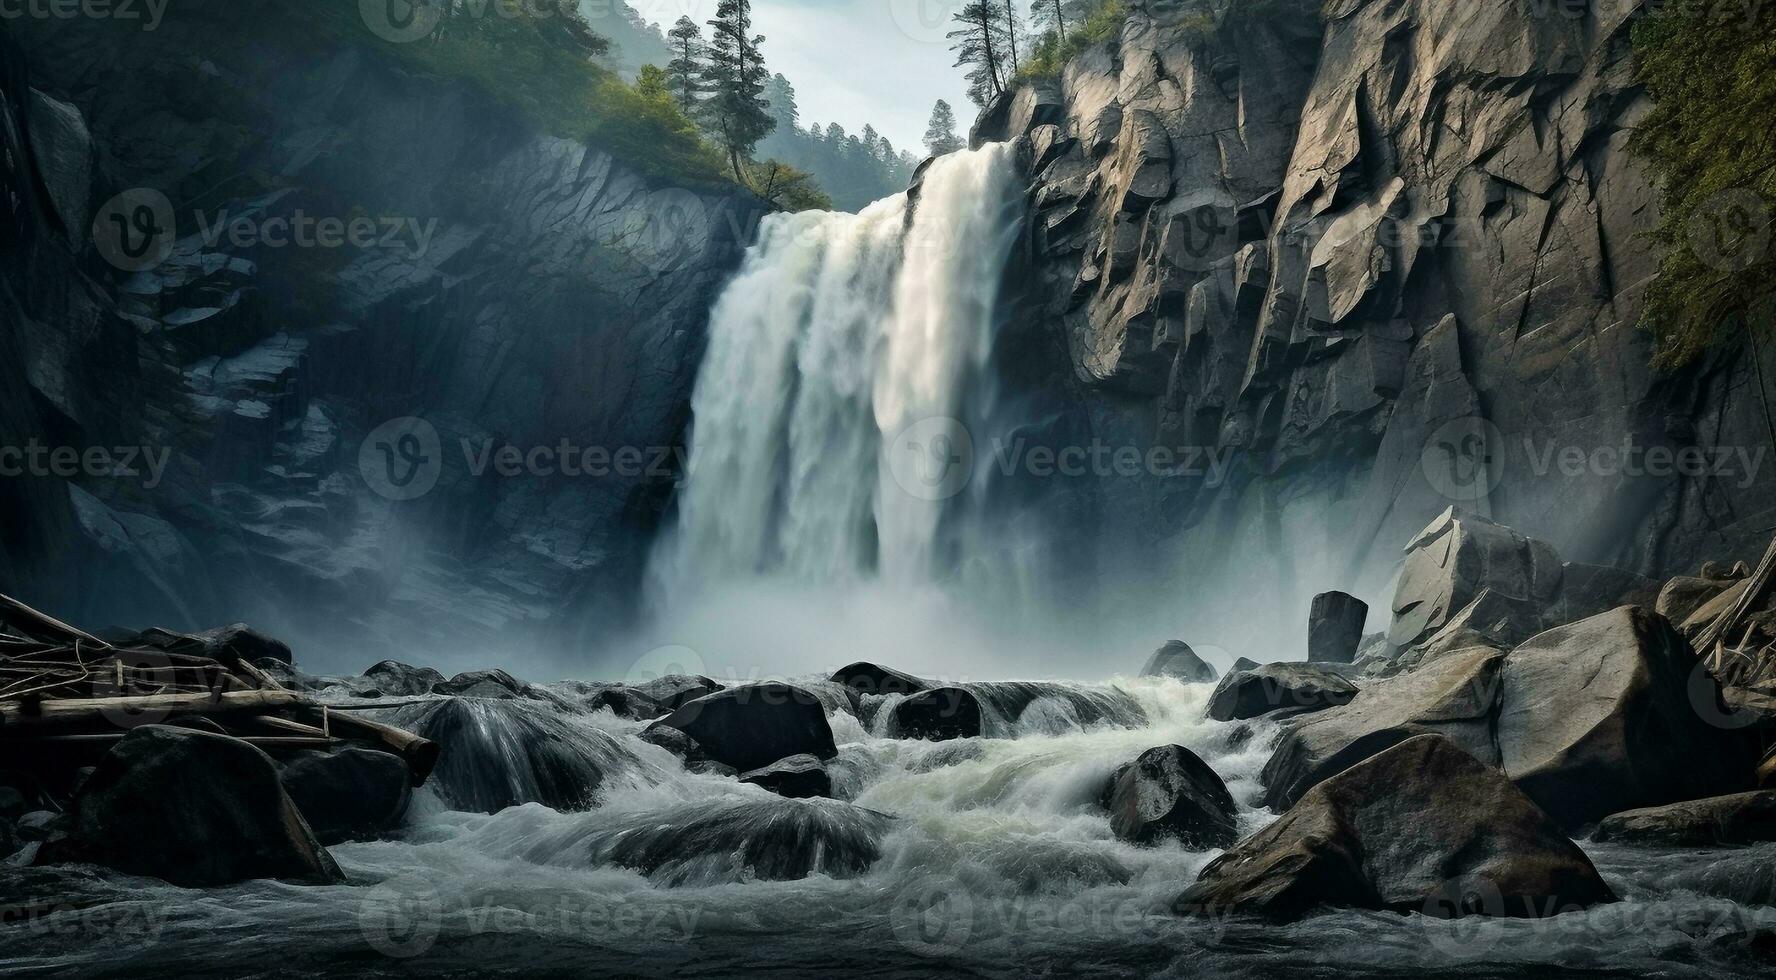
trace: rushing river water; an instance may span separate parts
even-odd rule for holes
[[[560,813],[532,802],[490,815],[447,810],[433,789],[421,790],[399,839],[332,848],[350,883],[322,888],[258,882],[200,892],[75,869],[6,871],[16,903],[55,902],[59,911],[26,919],[15,908],[0,933],[0,973],[11,975],[203,976],[460,974],[722,976],[752,969],[771,976],[903,975],[1270,975],[1298,970],[1320,975],[1710,975],[1767,970],[1775,934],[1770,848],[1681,853],[1596,846],[1589,850],[1624,902],[1540,921],[1456,920],[1349,911],[1329,912],[1289,926],[1174,918],[1167,905],[1214,854],[1117,842],[1095,800],[1110,770],[1151,746],[1175,742],[1196,751],[1228,781],[1248,833],[1274,817],[1251,806],[1273,731],[1204,721],[1209,686],[1140,679],[1110,686],[1052,685],[1005,701],[1026,704],[1016,717],[992,719],[1001,736],[934,744],[883,737],[879,712],[829,711],[841,754],[832,766],[839,800],[786,800],[723,776],[689,774],[669,753],[634,737],[641,724],[532,702],[488,702],[483,736],[498,745],[518,714],[540,717],[601,781],[591,809]],[[797,880],[759,880],[784,867],[816,869]],[[667,861],[649,851],[655,842],[671,846]]]

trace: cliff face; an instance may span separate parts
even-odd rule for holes
[[[1027,139],[1031,186],[1027,289],[1014,319],[1064,339],[1068,371],[1093,439],[1114,445],[1167,446],[1215,465],[1097,481],[1107,552],[1176,560],[1195,598],[1189,620],[1244,634],[1256,609],[1303,621],[1312,593],[1336,586],[1382,596],[1403,543],[1451,503],[1556,543],[1570,557],[1662,572],[1690,570],[1705,557],[1757,558],[1776,519],[1768,445],[1750,356],[1732,349],[1675,377],[1655,374],[1637,319],[1640,293],[1659,257],[1639,236],[1656,222],[1655,189],[1625,143],[1647,101],[1633,82],[1627,4],[1581,15],[1555,4],[1473,4],[1434,0],[1335,0],[1322,12],[1233,13],[1206,27],[1197,4],[1135,1],[1123,37],[1072,62],[1059,83],[1023,86],[986,110],[974,140]]]
[[[4,28],[1,198],[13,209],[0,243],[0,444],[106,450],[101,467],[15,459],[0,494],[10,524],[0,539],[0,584],[75,621],[198,626],[243,619],[295,637],[354,636],[349,666],[376,648],[472,648],[494,636],[579,629],[632,587],[657,515],[669,494],[707,309],[765,209],[735,188],[683,186],[643,177],[593,146],[535,135],[483,94],[447,80],[409,76],[376,49],[324,38],[288,38],[252,31],[253,12],[228,3],[192,3],[151,34],[88,22],[15,22]],[[419,417],[437,437],[412,424],[366,437],[400,417]],[[599,462],[620,447],[637,447],[642,461]],[[414,466],[432,491],[408,500]],[[497,453],[509,445],[528,458],[502,468]],[[218,48],[217,37],[249,37],[237,51]],[[131,449],[134,474],[110,473]]]

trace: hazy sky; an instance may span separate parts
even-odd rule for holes
[[[961,135],[965,136],[977,110],[966,98],[966,84],[946,41],[951,16],[965,0],[755,0],[755,17],[769,69],[785,74],[796,87],[803,122],[838,123],[853,135],[869,122],[901,148],[919,150],[934,101],[945,98],[955,107]],[[701,25],[713,17],[717,0],[628,0],[644,17],[666,28],[686,13]]]

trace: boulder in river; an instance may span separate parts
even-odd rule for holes
[[[409,725],[415,733],[438,744],[441,754],[428,784],[447,805],[462,811],[492,813],[526,803],[538,803],[563,812],[591,807],[609,770],[631,770],[642,763],[618,738],[560,716],[550,708],[527,700],[454,698],[414,708]]]
[[[1601,821],[1592,835],[1593,840],[1677,847],[1706,847],[1776,841],[1776,791],[1766,790],[1728,795],[1612,814]]]
[[[898,737],[934,741],[981,736],[983,718],[981,704],[974,694],[962,688],[944,687],[913,695],[895,704],[893,709],[894,731]]]
[[[502,669],[493,669],[459,673],[448,680],[434,685],[432,691],[437,694],[466,697],[492,698],[497,699],[523,696],[528,686]]]
[[[1504,651],[1482,648],[1446,656],[1418,669],[1392,678],[1365,681],[1364,687],[1348,704],[1298,718],[1288,725],[1262,775],[1266,804],[1279,811],[1290,807],[1315,785],[1359,762],[1420,734],[1441,734],[1481,761],[1497,767],[1500,758],[1492,737],[1492,718],[1498,696],[1498,675],[1505,656]]]
[[[740,782],[757,785],[780,796],[797,799],[832,796],[831,778],[821,760],[811,755],[799,755],[783,759],[763,768],[739,775]]]
[[[833,682],[844,685],[859,694],[880,695],[907,695],[921,693],[931,689],[933,685],[928,681],[904,672],[869,662],[857,662],[841,668],[833,673],[829,679]]]
[[[1141,671],[1141,677],[1168,677],[1189,683],[1213,683],[1220,677],[1214,667],[1199,657],[1189,645],[1179,640],[1171,640],[1154,652]]]
[[[1347,663],[1354,662],[1361,642],[1369,608],[1366,603],[1346,593],[1334,591],[1316,595],[1311,604],[1308,631],[1308,662]]]
[[[1728,717],[1718,686],[1699,668],[1694,651],[1667,620],[1641,607],[1624,607],[1540,634],[1509,653],[1502,667],[1496,736],[1503,768],[1528,795],[1567,828],[1578,828],[1616,812],[1750,790],[1754,763],[1738,733],[1705,720]]]
[[[282,762],[281,777],[286,790],[322,844],[329,845],[378,837],[399,826],[411,798],[411,773],[405,761],[390,753],[350,746],[333,752],[304,751]]]
[[[414,696],[430,693],[439,685],[445,684],[446,680],[437,670],[427,667],[418,667],[391,660],[385,660],[374,665],[365,671],[363,677],[383,696]]]
[[[1207,717],[1219,721],[1243,720],[1276,713],[1275,717],[1287,717],[1320,710],[1348,703],[1358,694],[1358,687],[1339,673],[1324,666],[1301,663],[1272,663],[1252,670],[1228,674],[1211,695]]]
[[[766,798],[694,800],[667,809],[613,814],[597,823],[586,839],[585,850],[593,864],[615,864],[634,869],[665,886],[721,882],[797,880],[815,873],[844,878],[865,871],[880,857],[880,842],[894,823],[892,816],[829,799],[780,799]]]
[[[790,756],[805,754],[821,759],[831,759],[838,753],[824,707],[816,696],[801,688],[775,681],[735,686],[685,703],[659,723],[691,735],[709,758],[743,772],[753,771]]]
[[[1205,761],[1183,746],[1165,745],[1148,749],[1133,761],[1118,768],[1110,778],[1105,795],[1113,832],[1120,839],[1145,846],[1170,838],[1193,850],[1230,847],[1238,838],[1236,805],[1222,780]]]
[[[187,887],[212,887],[261,877],[315,883],[336,883],[344,878],[283,787],[276,765],[263,751],[237,738],[152,724],[135,729],[109,751],[72,799],[66,837],[48,842],[38,854],[38,863],[89,862]]]
[[[1548,815],[1501,774],[1439,735],[1414,737],[1319,784],[1278,820],[1212,861],[1174,904],[1176,912],[1192,915],[1246,915],[1290,922],[1325,907],[1346,907],[1432,914],[1536,917],[1611,901],[1615,898],[1588,858]]]
[[[715,693],[723,689],[723,685],[710,678],[699,675],[671,674],[629,686],[629,690],[641,695],[659,706],[661,713],[669,712],[689,701]]]

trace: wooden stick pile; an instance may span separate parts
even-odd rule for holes
[[[103,640],[0,594],[0,752],[29,754],[31,748],[90,746],[100,752],[141,724],[174,723],[235,736],[269,751],[333,748],[350,741],[396,754],[406,760],[416,785],[428,778],[438,756],[438,745],[404,731],[334,710],[302,694],[288,690],[239,651],[206,635],[195,636],[154,629],[117,644]]]

